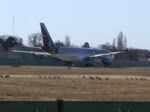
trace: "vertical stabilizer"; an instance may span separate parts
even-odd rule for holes
[[[47,50],[54,51],[56,47],[47,29],[44,23],[40,23],[41,30],[43,39],[44,46],[43,49]]]

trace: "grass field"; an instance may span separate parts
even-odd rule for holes
[[[149,78],[150,74],[150,68],[75,68],[69,69],[62,67],[57,67],[59,68],[54,67],[50,68],[51,67],[41,67],[43,68],[37,67],[0,67],[0,75],[9,75],[9,77],[7,78],[0,78],[0,100],[13,100],[22,101],[26,100],[31,101],[31,100],[42,101],[47,101],[56,100],[57,98],[61,98],[65,100],[90,101],[150,101],[150,80],[148,79],[132,78],[129,79],[125,77],[128,76],[144,76]],[[15,75],[20,76],[30,75],[31,77],[25,77],[26,78],[18,77],[11,77],[11,75]],[[123,76],[126,78],[122,79],[120,78],[114,79],[116,78],[111,78],[112,75],[119,76]],[[68,76],[77,76],[80,75],[84,75],[87,77],[72,78]],[[69,77],[70,78],[54,77],[55,76],[62,76],[60,75],[65,75]],[[40,77],[35,78],[31,78],[36,75]],[[101,78],[101,76],[107,76],[107,78]],[[50,77],[41,77],[41,76],[46,75]],[[99,76],[99,78],[95,77],[92,76],[94,75]]]
[[[59,75],[63,74],[70,75],[74,75],[72,74],[78,75],[82,74],[83,75],[93,75],[91,74],[100,75],[136,75],[149,76],[150,74],[150,68],[73,68],[69,69],[65,67],[41,67],[43,68],[39,67],[0,67],[0,74],[17,74],[21,75],[25,74],[26,76],[26,74],[37,75],[45,74],[52,75]]]

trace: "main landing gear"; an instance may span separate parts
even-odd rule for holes
[[[71,68],[73,64],[72,62],[67,61],[63,64],[69,68],[67,69],[71,69]]]

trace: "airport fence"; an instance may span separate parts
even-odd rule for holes
[[[107,102],[89,101],[90,102],[82,101],[65,101],[59,100],[57,101],[50,101],[52,102],[46,101],[16,101],[18,102],[12,101],[1,101],[0,104],[0,112],[150,112],[150,102]]]

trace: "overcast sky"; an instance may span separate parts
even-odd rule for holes
[[[82,45],[85,41],[89,42],[91,46],[96,47],[101,44],[108,42],[112,43],[113,38],[116,38],[119,32],[122,31],[127,37],[128,43],[128,47],[147,49],[150,49],[150,0],[0,0],[0,21],[0,35],[8,34],[11,35],[13,34],[13,16],[15,19],[15,23],[14,34],[23,38],[26,44],[28,35],[35,33],[40,31],[39,23],[43,21],[46,25],[54,41],[59,40],[64,41],[66,35],[69,35],[71,38],[71,42],[76,45]]]

